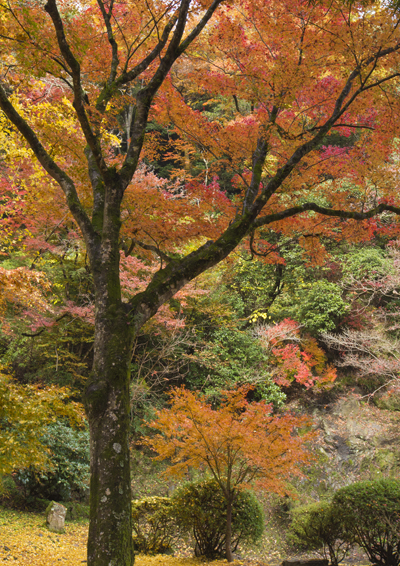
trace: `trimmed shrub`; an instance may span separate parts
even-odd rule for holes
[[[334,496],[332,503],[340,517],[348,540],[354,540],[366,553],[371,563],[375,565],[390,566],[398,566],[400,562],[400,480],[380,479],[382,480],[358,482],[338,490]]]
[[[133,538],[135,551],[142,554],[163,554],[172,553],[172,549],[173,543],[179,535],[179,530],[176,524],[172,501],[167,497],[159,497],[155,496],[132,501],[132,518]]]
[[[346,539],[340,515],[337,511],[335,507],[328,502],[318,502],[296,508],[292,513],[292,522],[290,526],[290,533],[289,537],[292,543],[303,550],[318,550],[325,558],[329,559],[332,566],[337,566],[346,556],[351,547],[351,543]]]
[[[204,556],[211,559],[225,556],[226,510],[226,503],[220,487],[215,480],[206,480],[196,483],[191,483],[177,490],[172,497],[174,510],[178,524],[193,535],[195,542],[195,555]],[[253,493],[246,491],[240,491],[233,506],[232,521],[232,551],[235,552],[240,544],[255,542],[261,537],[264,527],[264,518],[262,508]]]

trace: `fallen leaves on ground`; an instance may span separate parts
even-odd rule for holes
[[[135,560],[135,566],[201,566],[207,564],[207,566],[219,566],[226,565],[227,563],[226,559],[209,562],[201,558],[192,558],[163,555],[150,556],[138,555]],[[234,561],[232,566],[240,566],[243,562]]]
[[[9,564],[17,564],[21,566],[45,566],[59,562],[66,566],[75,566],[86,561],[86,547],[88,527],[86,523],[67,523],[65,533],[59,534],[49,532],[45,525],[44,515],[26,513],[15,511],[1,510],[0,517],[0,561],[5,561]]]
[[[65,533],[59,534],[49,532],[45,525],[44,515],[0,509],[0,562],[4,561],[8,564],[17,564],[21,566],[47,566],[59,563],[65,566],[75,566],[86,563],[86,548],[88,529],[88,522],[80,522],[66,523]],[[153,556],[146,556],[138,555],[135,561],[135,566],[200,566],[204,564],[211,566],[219,566],[226,563],[226,559],[206,563],[203,559],[161,555]]]

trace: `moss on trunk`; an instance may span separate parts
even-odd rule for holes
[[[107,311],[96,315],[95,357],[92,377],[86,391],[85,404],[90,426],[91,443],[90,522],[88,544],[88,566],[132,566],[134,561],[132,542],[129,438],[130,402],[129,386],[130,380],[129,369],[132,332],[126,322],[126,316],[122,309],[109,305]]]

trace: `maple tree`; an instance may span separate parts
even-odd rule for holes
[[[231,547],[232,533],[232,507],[241,489],[254,482],[259,486],[269,491],[277,493],[285,493],[285,480],[292,474],[301,474],[301,466],[308,461],[309,456],[304,443],[312,438],[312,432],[301,435],[295,434],[298,429],[307,425],[308,421],[307,417],[296,417],[288,413],[280,416],[271,416],[271,406],[262,401],[255,403],[250,403],[245,399],[250,387],[244,386],[234,390],[222,392],[221,405],[216,409],[200,394],[180,388],[172,391],[170,397],[170,406],[157,412],[155,420],[149,426],[160,433],[145,439],[144,443],[157,452],[156,459],[168,459],[172,462],[165,473],[181,477],[189,469],[204,469],[211,473],[221,490],[226,501],[226,555],[229,562],[233,560]]]
[[[131,182],[137,169],[151,103],[172,65],[204,28],[221,1],[199,4],[184,0],[180,2],[134,3],[127,9],[121,4],[93,3],[80,10],[72,3],[57,4],[52,0],[44,5],[26,7],[17,3],[1,5],[0,25],[2,46],[11,45],[5,80],[0,89],[1,108],[10,121],[22,134],[38,161],[53,180],[47,182],[44,198],[32,202],[41,212],[55,210],[48,202],[57,202],[56,185],[64,191],[66,201],[57,212],[62,219],[67,205],[83,234],[95,287],[96,309],[93,376],[86,390],[85,400],[91,434],[91,512],[88,545],[88,563],[95,566],[133,564],[129,447],[129,381],[128,370],[134,334],[171,295],[168,290],[161,301],[146,301],[139,308],[122,301],[119,269],[121,220],[133,210],[137,203],[137,191]],[[125,137],[128,147],[121,161],[112,146],[116,139],[109,132],[126,108],[131,109],[135,106]],[[35,162],[27,184],[33,197],[43,182]],[[178,199],[166,199],[159,192],[153,198],[169,203],[181,214],[184,206]],[[204,226],[202,207],[192,205],[193,216],[202,218],[200,223]],[[50,84],[39,80],[32,85],[31,78],[54,77]],[[51,105],[46,97],[49,87],[54,89]],[[23,97],[40,102],[30,105],[23,103]],[[167,210],[163,216],[164,226],[169,229]],[[188,234],[187,224],[182,222],[182,234]],[[125,192],[127,206],[121,208]],[[149,207],[154,209],[148,191]],[[86,160],[86,176],[82,164]],[[53,128],[46,128],[50,119]],[[22,158],[30,159],[29,151]],[[92,183],[92,198],[88,191]],[[13,88],[16,95],[8,96]],[[97,101],[90,106],[89,99]]]
[[[23,195],[35,235],[49,226],[77,226],[82,234],[95,290],[95,329],[93,370],[84,394],[91,435],[91,513],[88,547],[88,565],[132,565],[129,450],[129,365],[134,336],[151,317],[192,279],[226,258],[247,236],[253,253],[280,260],[275,236],[283,233],[297,238],[306,256],[317,262],[324,256],[320,236],[353,241],[368,238],[378,229],[391,229],[400,210],[395,192],[396,164],[393,140],[398,131],[398,89],[400,38],[399,14],[377,3],[367,10],[363,3],[313,3],[288,0],[222,2],[218,0],[194,0],[118,3],[111,0],[77,4],[68,0],[33,4],[10,0],[0,5],[0,44],[3,60],[0,90],[0,108],[7,123],[4,143],[10,155],[2,206],[8,207],[16,179],[23,178]],[[144,155],[155,151],[146,127],[152,122],[173,124],[181,139],[181,147],[190,168],[191,147],[201,151],[207,165],[207,182],[187,177],[188,182],[155,184],[139,163]],[[128,256],[133,254],[145,261],[153,254],[161,263],[146,287],[121,294],[120,249]],[[196,91],[215,98],[222,110],[215,115],[193,108],[189,100]],[[221,191],[213,172],[218,165],[230,170],[233,201]],[[10,231],[19,208],[5,211],[5,223]],[[384,211],[390,218],[384,227],[371,218]],[[184,250],[187,240],[193,243],[189,252]],[[206,26],[218,8],[213,25]],[[334,145],[338,136],[344,143]]]
[[[273,326],[258,326],[257,335],[266,348],[270,350],[274,358],[272,363],[277,366],[274,372],[274,379],[280,386],[288,386],[293,380],[309,388],[317,382],[319,386],[328,385],[336,379],[336,369],[328,364],[325,368],[326,357],[314,338],[310,336],[300,339],[299,325],[291,319],[284,319],[281,323]]]
[[[41,434],[45,425],[55,422],[60,417],[68,418],[75,425],[83,423],[83,408],[74,402],[64,403],[69,395],[68,390],[54,387],[41,388],[36,386],[23,387],[13,381],[0,369],[0,399],[1,403],[0,418],[0,474],[11,473],[16,468],[31,468],[37,471],[49,470],[52,466],[49,457],[49,451],[41,439]]]

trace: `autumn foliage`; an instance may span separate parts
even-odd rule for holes
[[[214,477],[224,496],[227,506],[227,521],[226,550],[228,560],[232,558],[230,549],[231,537],[231,519],[232,505],[239,490],[253,483],[270,492],[285,493],[287,489],[286,481],[292,474],[301,474],[301,467],[311,459],[305,444],[313,437],[310,432],[302,434],[301,429],[305,429],[309,423],[307,418],[294,416],[288,413],[280,416],[271,415],[271,406],[262,401],[250,403],[245,399],[251,388],[244,386],[234,391],[223,391],[220,406],[216,408],[199,394],[182,388],[171,391],[170,407],[157,411],[157,418],[149,425],[159,433],[143,442],[157,452],[157,459],[169,459],[171,464],[165,473],[181,477],[189,469],[203,469]]]
[[[301,473],[301,466],[310,458],[305,444],[310,438],[310,434],[296,434],[295,432],[309,424],[307,418],[294,416],[290,413],[276,416],[271,414],[271,406],[262,401],[258,402],[248,402],[245,397],[251,388],[244,386],[234,391],[224,391],[220,407],[215,408],[198,393],[181,388],[171,390],[170,406],[157,412],[157,418],[149,425],[160,433],[143,441],[158,453],[156,459],[172,459],[167,473],[181,477],[190,468],[207,470],[220,482],[227,480],[232,488],[240,488],[254,481],[261,487],[271,492],[284,493],[287,488],[285,482],[291,475]]]
[[[285,319],[274,326],[260,326],[256,332],[262,344],[272,355],[273,375],[276,383],[281,386],[289,386],[292,382],[296,382],[308,388],[315,385],[327,387],[333,383],[337,375],[334,367],[326,363],[326,356],[314,337],[308,336],[301,337],[300,326],[294,321],[290,319]]]
[[[49,459],[50,452],[41,440],[44,427],[60,418],[68,419],[73,425],[83,425],[83,410],[82,406],[70,400],[66,405],[70,393],[67,389],[54,387],[22,386],[14,382],[0,370],[0,474],[4,475],[12,472],[16,469],[30,468],[35,471],[51,469],[52,465]]]
[[[385,6],[366,11],[361,4],[346,10],[340,2],[308,4],[294,0],[224,4],[214,24],[174,66],[154,99],[149,119],[173,133],[174,141],[166,149],[153,130],[146,132],[141,158],[151,162],[169,153],[176,163],[186,154],[189,164],[169,180],[159,178],[141,162],[127,187],[121,208],[123,246],[148,257],[156,250],[173,253],[174,247],[196,237],[217,238],[244,204],[252,175],[252,158],[260,136],[266,139],[268,154],[257,196],[302,142],[311,139],[327,121],[356,60],[362,66],[359,81],[350,87],[349,99],[332,128],[309,156],[266,202],[261,215],[278,214],[272,231],[298,238],[307,259],[321,263],[326,251],[320,235],[338,240],[359,241],[389,227],[371,219],[358,223],[316,217],[307,213],[285,218],[281,213],[288,207],[308,201],[335,209],[374,206],[379,203],[392,204],[396,173],[392,142],[397,130],[394,116],[399,112],[396,90],[389,77],[395,78],[398,59],[394,21]],[[84,150],[86,141],[74,111],[67,77],[56,67],[60,49],[43,11],[19,7],[5,11],[0,26],[8,31],[3,42],[14,46],[5,59],[9,67],[7,78],[15,107],[40,135],[41,142],[50,150],[54,160],[74,179],[78,194],[86,209],[94,207]],[[120,170],[123,165],[134,113],[135,85],[124,85],[107,108],[96,102],[111,55],[105,33],[98,33],[102,15],[100,7],[90,3],[80,12],[64,1],[60,13],[72,15],[66,26],[66,36],[80,53],[81,75],[94,78],[85,82],[87,120],[100,137],[106,165]],[[6,155],[2,193],[7,196],[1,206],[8,212],[8,229],[16,231],[23,206],[33,246],[50,246],[48,239],[51,230],[71,224],[72,215],[60,200],[60,187],[48,177],[2,115],[3,136]],[[138,61],[157,44],[157,35],[147,34],[146,3],[138,2],[127,11],[120,5],[113,6],[119,52],[119,66],[123,76],[125,66]],[[253,249],[279,262],[279,253],[258,224]],[[228,199],[215,176],[222,169],[229,171],[235,200]],[[199,151],[208,164],[206,173],[193,174],[191,163]],[[153,17],[159,17],[158,32],[166,25],[161,6],[152,6]],[[384,45],[388,56],[379,58],[379,70],[372,66],[375,52],[379,53]],[[190,101],[201,95],[206,101],[201,109]],[[144,80],[149,80],[155,68],[155,62],[145,72]],[[20,28],[30,30],[30,39],[20,36]],[[133,50],[127,38],[134,37],[139,46]],[[191,26],[198,20],[196,8],[191,14]],[[29,88],[21,81],[25,74],[30,76]],[[15,204],[10,203],[10,186]],[[385,90],[376,87],[386,82]]]
[[[65,303],[70,312],[95,314],[92,372],[84,394],[91,435],[91,522],[88,547],[89,566],[108,566],[110,562],[132,566],[129,448],[130,412],[129,394],[132,347],[141,329],[187,284],[225,259],[245,241],[253,254],[282,265],[279,244],[282,237],[300,244],[305,262],[321,266],[326,258],[326,241],[361,242],[377,234],[397,232],[400,213],[395,139],[399,137],[400,15],[388,5],[375,2],[367,9],[364,2],[289,0],[237,0],[231,3],[221,0],[139,0],[134,2],[50,0],[36,3],[10,0],[0,6],[0,47],[2,55],[0,90],[2,163],[1,208],[6,235],[1,253],[13,252],[22,240],[29,250],[66,257],[75,249],[92,279],[87,303]],[[301,422],[291,416],[274,417],[263,404],[247,404],[243,390],[227,396],[218,410],[183,391],[173,393],[171,423],[164,422],[167,436],[158,439],[161,457],[182,454],[188,461],[175,460],[172,470],[179,472],[190,464],[208,463],[204,441],[221,464],[228,479],[235,487],[257,478],[266,488],[283,489],[283,478],[305,461],[304,438],[292,433]],[[316,344],[272,343],[277,382],[296,380],[310,386],[320,375],[321,355]],[[39,309],[40,287],[25,270],[0,275],[0,284],[9,278],[14,289],[36,289]],[[161,181],[143,161],[151,162],[161,156],[173,159],[177,170]],[[165,154],[162,139],[153,133],[165,129],[175,138]],[[225,484],[228,505],[233,491]],[[109,497],[111,479],[118,488]],[[225,190],[217,177],[225,174]],[[205,165],[196,171],[195,158]],[[384,222],[373,219],[385,212]],[[183,440],[192,440],[191,452]]]

